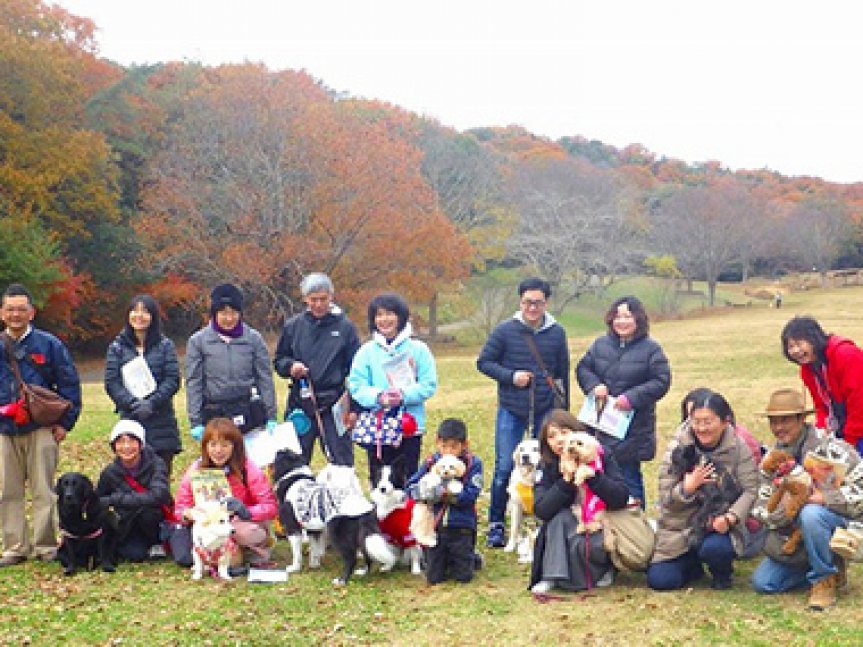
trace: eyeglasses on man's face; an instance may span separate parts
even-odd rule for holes
[[[532,299],[521,299],[521,305],[528,308],[539,308],[545,306],[547,300],[541,299],[534,300]]]

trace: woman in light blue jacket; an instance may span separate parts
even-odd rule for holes
[[[381,409],[402,408],[415,417],[417,428],[415,435],[403,436],[400,445],[395,447],[368,448],[370,476],[376,465],[389,465],[399,456],[403,456],[405,472],[409,476],[417,471],[421,449],[422,437],[425,430],[425,401],[433,395],[437,387],[437,377],[434,359],[427,345],[422,341],[411,338],[412,328],[409,319],[409,308],[404,299],[395,293],[384,293],[373,298],[368,307],[368,323],[372,338],[364,344],[355,355],[348,379],[348,387],[353,399],[366,410],[377,411]]]

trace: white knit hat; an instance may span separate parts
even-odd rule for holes
[[[120,419],[114,426],[110,435],[109,443],[112,447],[114,443],[121,435],[128,435],[138,439],[143,447],[145,440],[146,433],[144,428],[139,422],[128,419]]]

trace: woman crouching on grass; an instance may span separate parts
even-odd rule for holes
[[[694,402],[688,420],[681,425],[669,445],[659,470],[659,514],[654,555],[647,572],[647,584],[655,590],[674,590],[682,588],[704,576],[703,564],[707,565],[713,577],[712,589],[729,589],[732,585],[733,561],[747,552],[754,539],[746,523],[756,498],[759,479],[753,453],[735,431],[731,407],[722,395],[709,391]],[[718,483],[724,490],[740,494],[733,500],[723,501],[721,508],[707,520],[704,527],[693,525],[703,504],[699,490]],[[692,446],[703,459],[681,476],[672,460],[673,453],[678,446]]]
[[[235,540],[240,548],[247,549],[251,554],[250,562],[254,565],[269,561],[270,543],[269,522],[275,518],[277,513],[277,503],[271,487],[264,473],[252,462],[246,458],[243,437],[235,424],[227,418],[213,418],[205,427],[201,443],[201,457],[190,466],[183,477],[176,494],[175,517],[186,522],[175,530],[171,538],[171,546],[175,561],[182,566],[191,566],[191,511],[196,502],[193,485],[196,475],[205,470],[223,471],[230,489],[229,497],[220,499],[227,502],[228,509],[231,514]]]
[[[548,414],[540,431],[541,471],[540,479],[534,489],[534,513],[542,522],[535,546],[530,585],[534,595],[545,595],[555,588],[574,591],[612,584],[614,572],[611,559],[604,547],[602,531],[586,534],[576,533],[578,522],[572,510],[585,490],[573,484],[574,472],[561,469],[561,458],[567,436],[572,432],[590,430],[567,411],[555,408]],[[615,510],[624,508],[629,498],[629,491],[614,457],[606,450],[604,456],[604,471],[585,481],[590,490],[605,503],[606,509]]]

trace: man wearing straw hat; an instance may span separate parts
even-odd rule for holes
[[[764,474],[753,514],[760,517],[768,525],[768,535],[764,550],[767,556],[754,571],[751,583],[757,592],[776,593],[809,586],[808,607],[813,610],[823,610],[836,604],[839,589],[845,587],[846,561],[831,551],[830,540],[836,528],[847,528],[849,520],[863,518],[863,464],[854,448],[816,428],[804,420],[813,410],[806,408],[802,394],[795,389],[780,389],[771,394],[765,413],[775,440],[775,447],[788,453],[812,475],[813,487],[807,503],[795,519],[787,519],[781,503],[773,513],[767,513],[765,506],[773,489],[772,480]],[[803,542],[793,554],[785,556],[781,548],[796,525],[802,530]]]

